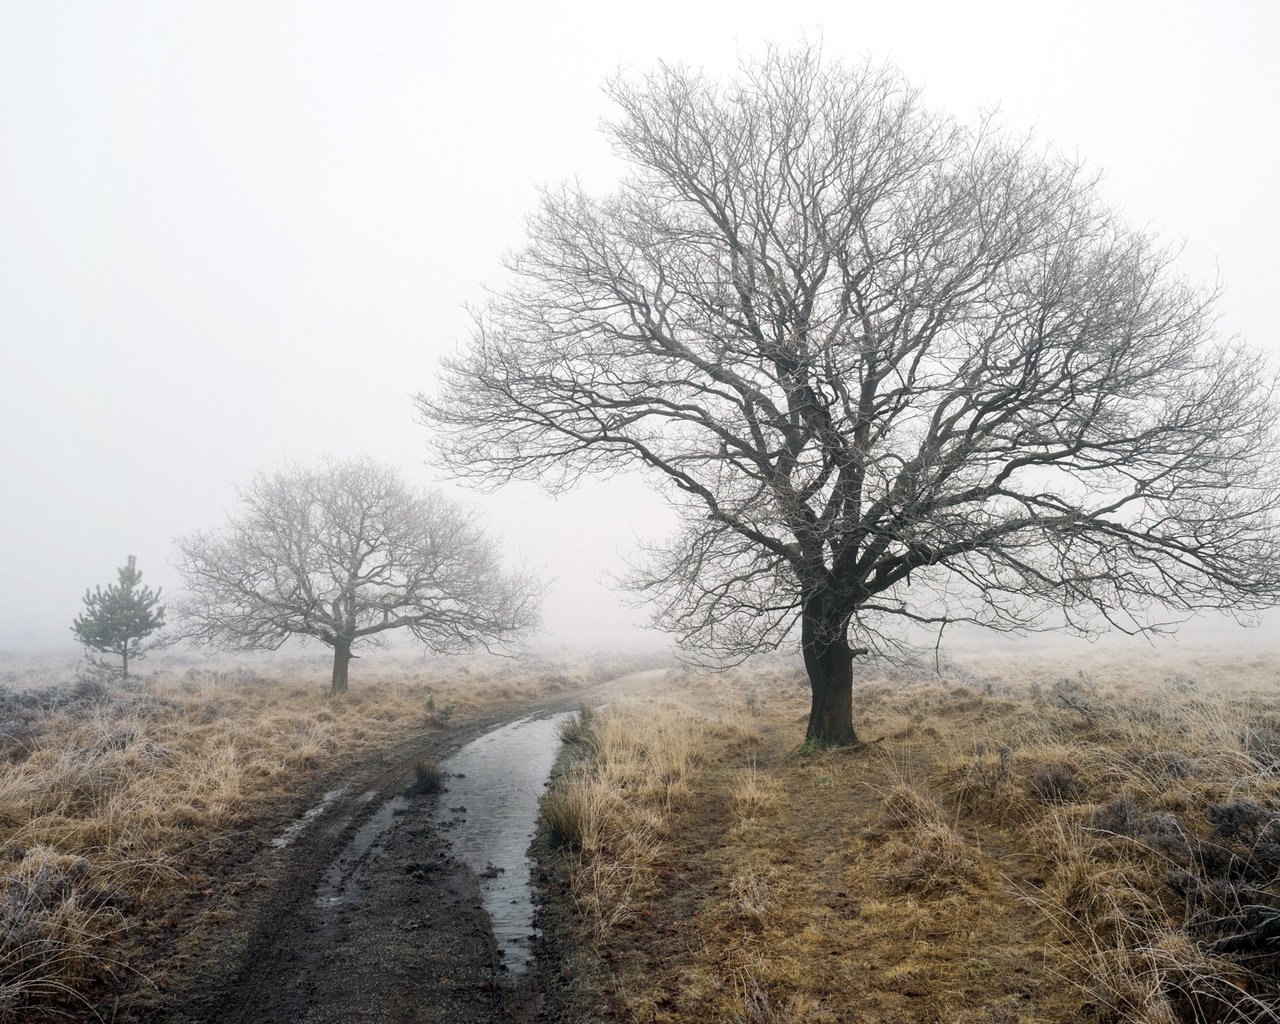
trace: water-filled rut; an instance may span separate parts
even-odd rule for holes
[[[218,902],[206,919],[210,927],[186,940],[166,942],[163,982],[137,994],[128,1013],[111,1012],[124,1024],[477,1024],[531,1020],[541,999],[539,971],[528,971],[533,942],[529,848],[540,800],[561,745],[557,728],[571,705],[633,692],[660,674],[657,670],[630,674],[550,701],[531,716],[513,722],[501,711],[453,723],[451,729],[424,732],[333,774],[325,791],[287,823],[274,822],[226,839],[225,868],[208,891]],[[410,792],[417,764],[441,763],[448,789],[437,796]]]
[[[514,975],[524,972],[531,961],[534,932],[531,881],[532,862],[527,853],[536,826],[539,800],[544,791],[561,744],[559,728],[567,713],[522,719],[480,736],[446,761],[444,768],[451,776],[437,808],[437,820],[446,832],[453,855],[475,872],[481,883],[481,894],[505,968]]]

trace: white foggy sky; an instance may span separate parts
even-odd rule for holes
[[[1274,285],[1280,229],[1280,71],[1271,51],[1280,35],[1279,4],[1258,2],[926,3],[496,3],[61,2],[0,0],[0,430],[2,434],[0,645],[64,643],[86,585],[109,582],[131,552],[150,583],[174,589],[172,538],[217,524],[253,471],[290,459],[369,453],[428,483],[424,429],[411,421],[411,394],[431,388],[435,361],[466,336],[465,304],[501,278],[500,256],[518,245],[539,185],[573,177],[604,191],[617,169],[596,125],[609,111],[599,84],[620,66],[642,70],[663,57],[730,74],[739,55],[821,34],[828,56],[896,62],[933,105],[963,117],[997,104],[1011,130],[1027,129],[1107,171],[1103,194],[1135,223],[1187,244],[1181,268],[1193,278],[1225,283],[1221,326],[1280,356]],[[474,496],[511,554],[559,577],[544,614],[551,638],[596,643],[625,639],[640,619],[600,582],[641,535],[660,535],[668,519],[644,487],[613,480],[551,502],[530,485]]]

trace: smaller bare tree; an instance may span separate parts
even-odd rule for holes
[[[345,693],[353,648],[381,641],[389,630],[405,630],[431,650],[448,653],[504,647],[528,633],[536,623],[541,586],[533,577],[501,571],[496,546],[465,509],[430,491],[414,491],[391,469],[366,459],[344,462],[331,461],[316,469],[291,466],[273,474],[259,474],[241,496],[244,509],[216,533],[200,533],[180,540],[179,570],[189,590],[178,605],[183,637],[198,646],[242,650],[277,649],[292,636],[314,637],[334,650],[331,694]]]

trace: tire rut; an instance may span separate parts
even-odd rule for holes
[[[418,761],[439,761],[483,733],[530,714],[570,710],[581,701],[608,697],[642,684],[648,673],[631,673],[564,697],[520,705],[466,720],[444,732],[420,734],[366,759],[327,782],[346,787],[281,849],[273,849],[261,833],[247,838],[263,848],[229,867],[230,881],[251,886],[228,924],[204,941],[167,991],[154,993],[134,1014],[116,1013],[116,1020],[148,1024],[264,1024],[281,1021],[329,1024],[352,1022],[490,1022],[526,1018],[533,992],[511,998],[473,875],[449,855],[447,840],[432,821],[433,798],[405,794]],[[395,796],[404,798],[391,809],[395,824],[345,865],[339,860],[362,828]],[[316,904],[328,874],[342,897],[326,905]]]

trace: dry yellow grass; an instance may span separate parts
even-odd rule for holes
[[[1199,655],[1174,662],[1153,658],[1076,663],[1068,676],[1048,662],[976,661],[943,671],[866,672],[854,696],[862,734],[883,741],[857,750],[798,750],[808,698],[801,674],[785,667],[745,668],[730,676],[677,679],[648,705],[618,706],[583,748],[590,759],[576,771],[609,838],[576,851],[572,884],[594,894],[579,904],[593,951],[575,966],[593,977],[603,1019],[670,1022],[948,1021],[1257,1022],[1280,1020],[1280,888],[1280,664],[1273,658]],[[664,701],[683,731],[679,746],[696,752],[691,770],[672,793],[663,789],[659,759],[636,755],[663,735]],[[626,888],[599,883],[620,874],[630,879]],[[603,768],[622,757],[628,771]]]
[[[281,660],[206,668],[174,661],[125,689],[115,686],[106,693],[63,686],[15,696],[14,683],[38,684],[42,676],[10,669],[10,689],[0,691],[0,1022],[31,1018],[47,1009],[88,1016],[88,998],[106,981],[137,970],[130,945],[144,922],[170,922],[189,895],[209,885],[211,843],[246,830],[283,801],[312,789],[327,772],[412,733],[458,720],[473,712],[583,685],[601,675],[578,666],[485,659],[428,661],[386,655],[354,680],[349,694],[331,701],[319,663]]]
[[[628,700],[579,716],[579,722],[566,732],[571,740],[577,737],[588,756],[555,782],[544,798],[543,811],[554,843],[567,848],[574,860],[570,879],[572,898],[596,942],[605,943],[616,928],[636,925],[638,909],[655,895],[657,879],[656,867],[666,852],[665,840],[672,814],[690,792],[704,759],[700,746],[709,735],[725,741],[749,742],[757,735],[749,725],[717,719],[677,698]]]

